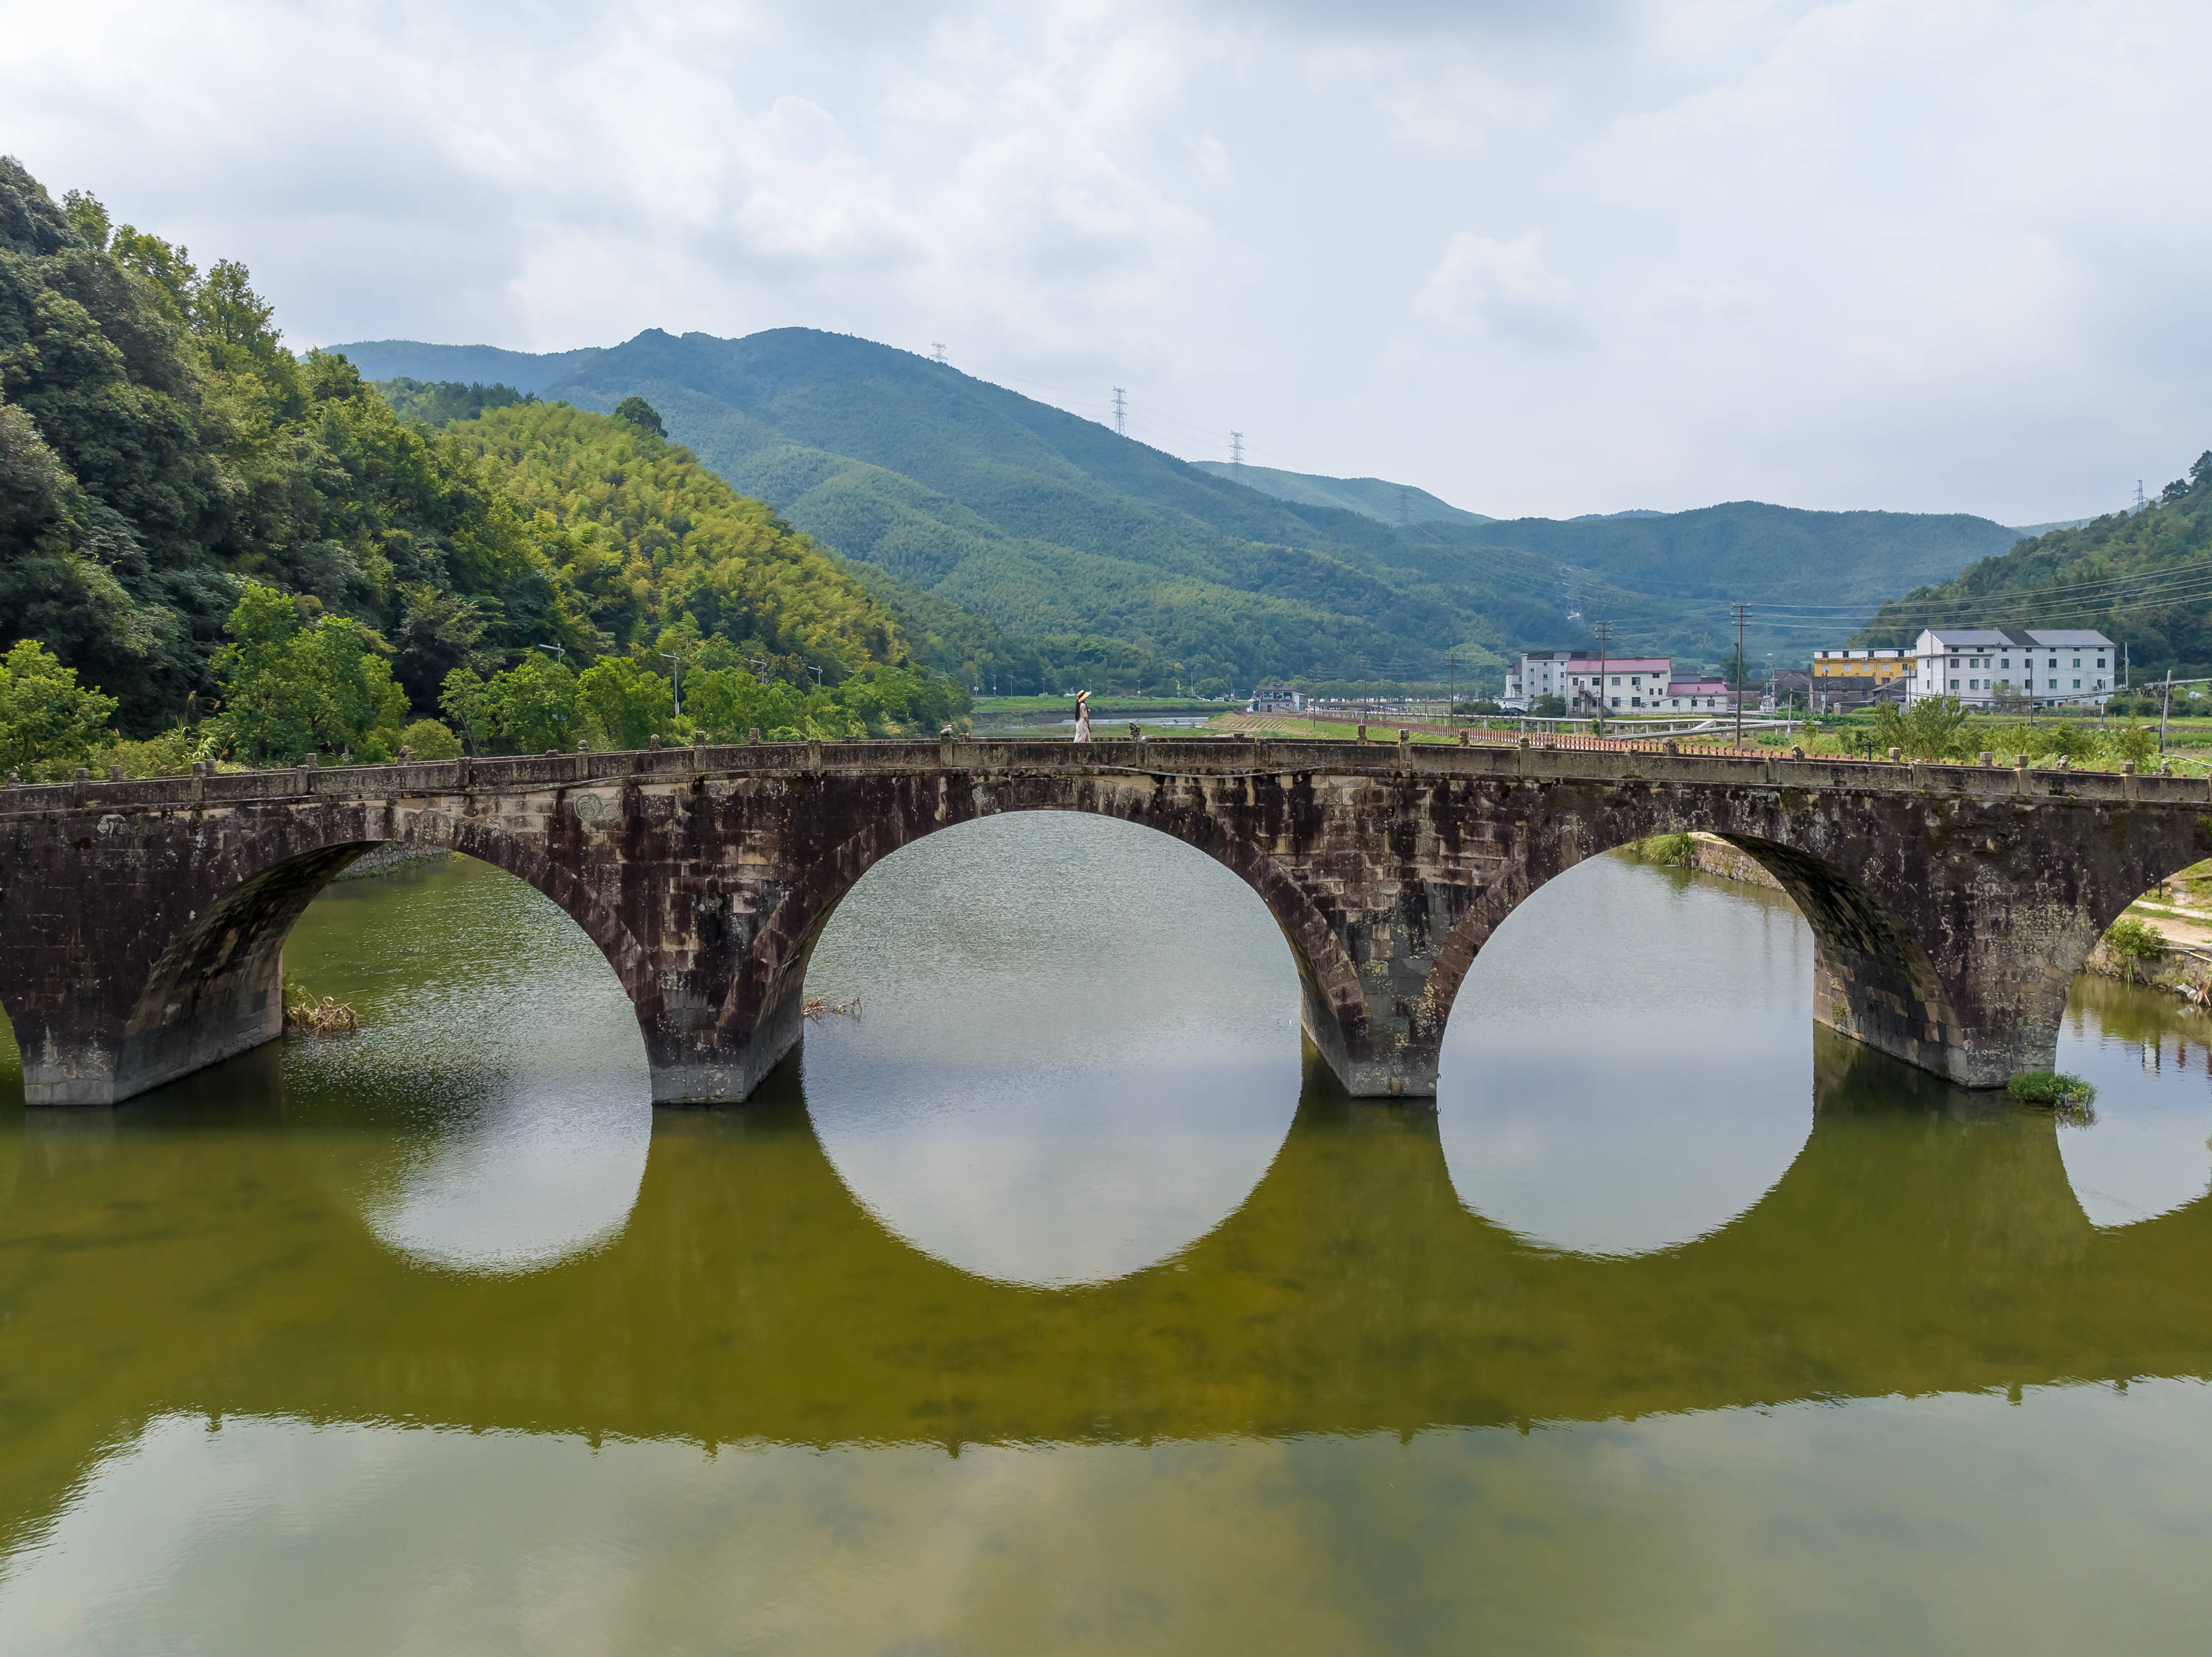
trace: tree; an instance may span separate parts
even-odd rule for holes
[[[452,669],[442,684],[439,701],[440,708],[457,727],[473,751],[481,752],[489,746],[495,728],[493,704],[489,686],[480,675],[466,667]]]
[[[410,722],[400,734],[400,746],[412,759],[424,761],[441,761],[459,757],[462,746],[449,728],[437,720],[425,718]]]
[[[641,397],[633,395],[624,399],[615,410],[617,417],[657,437],[665,440],[667,435],[661,418],[653,406]]]
[[[676,728],[671,681],[627,657],[610,656],[585,670],[577,679],[578,704],[595,746],[620,750],[644,748],[654,734],[674,735]]]
[[[1966,728],[1969,714],[1960,698],[1948,696],[1922,698],[1902,709],[1885,701],[1875,708],[1875,734],[1877,746],[1896,748],[1910,758],[1939,761],[1961,753],[1968,740]]]
[[[231,643],[216,654],[215,667],[224,693],[222,722],[234,752],[257,764],[294,764],[311,750],[348,755],[364,763],[388,760],[397,746],[407,700],[390,673],[389,647],[374,631],[350,618],[325,614],[312,597],[294,598],[263,583],[249,582],[224,625]]]
[[[18,771],[40,780],[87,762],[93,752],[113,739],[108,726],[118,702],[94,688],[80,686],[76,671],[64,665],[37,640],[19,640],[0,660],[0,771]]]
[[[494,675],[487,690],[491,723],[495,733],[518,753],[573,748],[581,725],[576,675],[564,665],[546,655],[532,651],[515,667]]]

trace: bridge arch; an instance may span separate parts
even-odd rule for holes
[[[883,859],[931,834],[981,818],[1022,811],[1060,811],[1100,816],[1154,830],[1202,852],[1233,874],[1257,895],[1284,935],[1301,984],[1301,1024],[1340,1075],[1368,1044],[1370,1015],[1357,972],[1327,914],[1286,869],[1247,839],[1228,832],[1203,800],[1181,796],[1154,778],[1136,778],[1124,783],[1093,778],[1028,777],[1000,780],[957,793],[946,789],[928,810],[895,810],[879,813],[819,852],[759,922],[716,1017],[717,1033],[751,1033],[743,1091],[749,1092],[795,1045],[802,1032],[805,972],[821,935],[846,895]]]
[[[351,812],[292,819],[283,836],[243,843],[263,852],[251,862],[226,859],[202,871],[206,906],[193,908],[161,944],[129,1008],[112,1065],[116,1098],[155,1086],[273,1038],[282,1030],[282,955],[285,941],[308,905],[344,868],[379,845],[397,844],[459,852],[501,868],[538,891],[580,927],[613,969],[642,1022],[658,1012],[659,992],[649,956],[612,911],[575,873],[548,857],[539,846],[486,822],[440,811],[423,811],[399,823],[383,823]]]
[[[1504,919],[1542,886],[1586,860],[1657,835],[1705,831],[1752,859],[1774,880],[1807,921],[1814,936],[1815,957],[1813,1017],[1820,1023],[1929,1069],[1944,1072],[1960,1020],[1927,948],[1871,883],[1829,858],[1779,838],[1780,818],[1759,834],[1717,825],[1710,809],[1685,810],[1670,796],[1653,793],[1628,807],[1589,817],[1563,816],[1544,833],[1516,838],[1503,868],[1444,935],[1416,1026],[1428,1041],[1440,1045],[1449,1015],[1476,956]]]

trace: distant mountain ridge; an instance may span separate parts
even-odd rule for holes
[[[1274,673],[1340,678],[1442,677],[1454,651],[1462,673],[1527,645],[1579,643],[1602,615],[1621,645],[1717,660],[1726,642],[1726,603],[1734,599],[1875,607],[1899,592],[1947,578],[2018,540],[2005,527],[1963,515],[1815,513],[1747,502],[1653,516],[1497,521],[1382,478],[1348,479],[1188,463],[1084,419],[903,350],[808,329],[780,329],[735,339],[649,330],[619,345],[537,356],[483,346],[423,346],[393,340],[339,347],[374,377],[501,379],[520,389],[604,411],[635,394],[659,410],[671,434],[741,492],[775,503],[788,521],[861,565],[865,580],[912,614],[926,599],[1080,661],[1240,684]]]
[[[1385,523],[1398,525],[1437,521],[1478,524],[1493,521],[1489,516],[1457,508],[1417,487],[1375,478],[1345,478],[1215,461],[1192,462],[1200,470],[1280,499],[1301,504],[1349,509]]]

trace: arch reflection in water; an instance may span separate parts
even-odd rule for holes
[[[822,1144],[848,1185],[893,1232],[939,1258],[988,1277],[1045,1285],[1110,1279],[1175,1253],[1231,1214],[1259,1180],[1288,1129],[1298,1100],[1297,983],[1287,947],[1259,899],[1235,876],[1193,849],[1143,827],[1075,813],[1028,812],[991,818],[929,836],[884,861],[855,886],[828,924],[808,972],[807,991],[833,1003],[860,1001],[859,1018],[825,1017],[809,1026],[803,1052],[806,1096]]]
[[[652,1110],[643,1045],[628,1000],[596,947],[552,902],[507,873],[453,854],[374,876],[334,883],[307,908],[286,943],[285,976],[310,993],[352,1002],[364,1014],[359,1035],[287,1044],[283,1081],[287,1117],[332,1132],[318,1141],[377,1236],[421,1262],[479,1273],[532,1270],[602,1243],[619,1232],[634,1203],[650,1144]]]
[[[2099,1090],[2092,1124],[2061,1126],[2058,1146],[2075,1197],[2091,1222],[2106,1227],[2127,1225],[2177,1209],[2207,1194],[2212,1177],[2212,1019],[2168,994],[2087,974],[2075,980],[2058,1041],[2057,1066],[2091,1081]]]
[[[1706,1234],[1749,1207],[1784,1173],[1811,1130],[1813,1091],[1812,934],[1788,898],[1771,889],[1607,856],[1589,860],[1538,891],[1506,919],[1471,968],[1445,1039],[1438,1104],[1441,1139],[1455,1190],[1474,1211],[1534,1243],[1565,1251],[1614,1255],[1649,1252]]]

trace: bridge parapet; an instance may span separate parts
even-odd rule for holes
[[[98,779],[0,786],[0,816],[92,808],[120,811],[451,795],[753,775],[777,777],[1029,770],[1069,774],[1183,773],[1200,777],[1328,773],[1349,777],[1522,779],[1536,782],[1635,783],[1673,787],[1771,788],[1815,793],[1914,795],[1972,800],[2071,800],[2166,805],[2212,805],[2212,779],[2033,768],[1715,753],[1468,746],[1261,739],[1110,739],[1079,746],[1064,739],[980,739],[949,743],[895,739],[721,745],[337,766],[300,766],[127,781]]]

